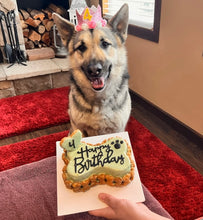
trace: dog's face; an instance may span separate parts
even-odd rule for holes
[[[91,29],[93,30],[88,30],[77,33],[76,37],[73,39],[71,47],[74,53],[74,57],[71,62],[75,68],[79,67],[83,71],[90,83],[93,89],[97,91],[104,89],[108,79],[111,73],[113,62],[112,58],[115,58],[116,44],[115,40],[112,37],[110,31],[102,29]]]
[[[78,80],[82,82],[88,83],[95,92],[104,90],[108,84],[110,76],[113,80],[113,74],[115,78],[119,68],[125,65],[126,60],[125,55],[125,49],[123,45],[125,41],[127,33],[128,17],[128,6],[124,5],[120,10],[108,23],[106,27],[99,27],[99,28],[83,30],[78,32],[75,29],[74,25],[70,23],[66,20],[56,14],[53,14],[53,18],[56,24],[62,39],[64,45],[68,47],[68,49],[71,67],[73,70],[77,72]]]

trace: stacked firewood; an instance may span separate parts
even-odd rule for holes
[[[33,9],[28,9],[26,10],[20,9],[19,12],[21,24],[23,31],[23,33],[25,44],[26,49],[31,49],[45,47],[49,47],[53,45],[53,27],[54,23],[52,17],[52,13],[55,12],[66,18],[68,17],[67,12],[67,10],[60,6],[57,6],[53,4],[49,4],[48,8],[39,10]]]

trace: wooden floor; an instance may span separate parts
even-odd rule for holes
[[[158,112],[152,107],[147,103],[138,97],[133,95],[132,98],[132,111],[131,115],[147,128],[156,136],[169,147],[175,152],[183,159],[200,173],[203,175],[203,143],[201,138],[197,138],[191,133],[185,132],[181,130],[173,123],[171,123],[170,119],[166,119],[158,110]],[[34,138],[45,135],[62,131],[69,129],[70,124],[62,124],[64,125],[55,126],[45,129],[40,130],[22,135],[17,136],[0,140],[0,146],[1,146],[17,142]]]

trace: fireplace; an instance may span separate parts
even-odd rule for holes
[[[9,11],[13,10],[15,15],[19,45],[19,49],[28,60],[30,60],[28,55],[29,55],[31,49],[44,48],[48,48],[53,50],[50,55],[50,50],[45,50],[42,52],[38,52],[40,56],[43,52],[45,58],[51,58],[55,56],[53,49],[54,49],[53,30],[53,25],[54,23],[51,17],[52,12],[62,13],[61,15],[69,20],[68,12],[69,4],[68,0],[59,0],[61,1],[53,0],[36,0],[32,1],[22,0],[1,0],[0,5],[0,9],[4,15],[2,15],[2,25],[0,28],[0,35],[6,34],[4,38],[1,35],[0,39],[1,52],[0,55],[0,62],[11,63],[17,60],[11,60],[8,54],[9,49],[9,53],[13,54],[13,48],[16,44],[15,40],[14,30],[9,31],[8,27],[6,20],[8,20],[7,15]],[[48,53],[47,57],[46,56],[47,52]],[[37,15],[41,12],[41,14]],[[9,35],[13,34],[13,36]]]
[[[52,13],[56,12],[62,16],[76,24],[73,18],[73,22],[69,17],[68,9],[70,8],[69,6],[75,4],[84,6],[84,4],[89,6],[93,4],[97,6],[99,1],[97,0],[80,0],[82,1],[74,0],[36,0],[32,1],[24,0],[0,0],[0,10],[4,10],[5,14],[10,10],[14,9],[16,16],[17,31],[19,40],[19,49],[24,55],[28,60],[40,59],[47,58],[60,57],[64,57],[68,54],[63,47],[62,43],[60,41],[60,37],[56,30],[55,36],[53,32],[53,27],[54,23],[52,17]],[[0,52],[0,62],[4,61],[10,63],[9,59],[5,59],[6,56],[5,51],[5,43],[1,36],[0,41],[1,51],[3,51],[4,57]],[[9,30],[6,34],[7,43],[9,44]],[[56,53],[57,49],[62,47],[60,54]],[[56,39],[58,39],[59,43],[59,48],[56,44]],[[6,31],[6,25],[4,21],[3,28]],[[38,51],[35,49],[45,49],[42,51]],[[68,3],[72,1],[72,4]],[[54,36],[56,38],[54,42]],[[34,52],[34,56],[30,57],[32,56]],[[35,52],[32,51],[35,50]]]
[[[67,0],[59,0],[61,1],[53,0],[44,1],[40,0],[31,1],[21,0],[17,0],[17,3],[22,27],[25,46],[27,53],[28,60],[39,59],[44,58],[63,57],[67,57],[67,51],[63,46],[56,28],[54,28],[54,23],[52,17],[52,13],[56,12],[65,18],[69,19],[68,13],[69,3]],[[38,48],[44,50],[35,50]],[[35,49],[34,51],[31,49]]]

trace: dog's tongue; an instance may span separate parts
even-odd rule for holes
[[[98,78],[95,78],[91,79],[91,84],[94,89],[102,89],[104,86],[104,78],[102,77]]]

